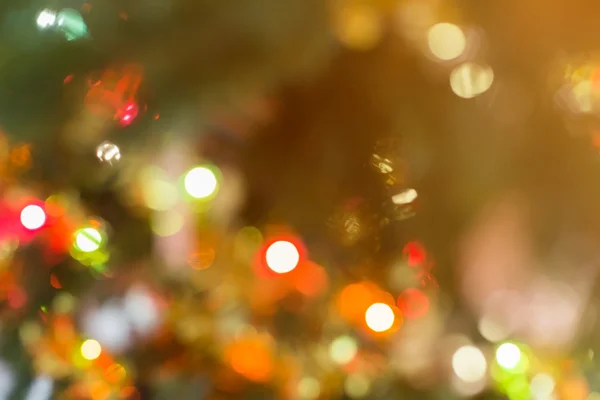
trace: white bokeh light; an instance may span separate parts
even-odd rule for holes
[[[446,61],[454,59],[460,56],[464,51],[466,47],[466,38],[461,28],[451,23],[438,23],[430,28],[428,32],[428,42],[429,48],[433,55],[439,59]]]
[[[22,224],[26,229],[31,230],[35,230],[41,228],[44,224],[46,220],[46,215],[44,211],[40,206],[34,205],[28,205],[21,211],[20,218]]]
[[[389,305],[382,303],[375,303],[370,306],[367,310],[365,316],[366,323],[369,328],[376,332],[383,332],[391,328],[394,322],[395,317],[394,313],[392,309]]]
[[[518,346],[512,343],[505,343],[498,347],[496,354],[496,358],[498,365],[504,368],[509,369],[515,368],[521,360],[521,351]]]
[[[267,248],[266,255],[266,262],[268,267],[273,271],[280,274],[286,273],[292,271],[298,265],[300,258],[299,252],[295,245],[287,241],[276,241]]]
[[[463,346],[455,352],[452,358],[452,367],[454,372],[458,378],[465,382],[474,383],[479,381],[484,378],[487,370],[487,363],[485,357],[481,351],[481,350],[473,346]]]
[[[86,252],[91,252],[95,251],[99,249],[102,242],[102,234],[97,230],[93,228],[84,228],[77,232],[75,238],[75,244],[81,251]]]
[[[99,342],[102,347],[116,353],[124,351],[130,346],[132,339],[132,328],[126,311],[117,303],[109,303],[101,308],[87,313],[83,321],[83,326],[86,336]]]
[[[213,171],[206,167],[197,167],[187,173],[184,179],[184,185],[186,190],[189,195],[195,198],[200,199],[206,198],[214,194],[217,189],[218,183],[217,177]]]
[[[36,22],[39,29],[45,29],[51,27],[56,24],[57,17],[56,13],[50,10],[46,9],[39,13]]]

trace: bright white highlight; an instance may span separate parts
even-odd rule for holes
[[[365,315],[365,319],[368,327],[376,332],[383,332],[391,328],[394,322],[395,317],[394,313],[392,309],[389,305],[382,303],[375,303],[368,308]]]
[[[293,270],[298,265],[300,257],[299,251],[291,242],[285,241],[277,241],[270,245],[266,252],[266,262],[268,267],[273,271],[280,274],[287,273]]]
[[[35,230],[41,228],[44,224],[46,220],[46,215],[44,211],[40,206],[34,205],[29,205],[24,208],[21,212],[20,219],[22,224],[26,229],[31,230]]]

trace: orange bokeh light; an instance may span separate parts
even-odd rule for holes
[[[249,380],[257,382],[263,382],[267,381],[271,378],[273,371],[272,355],[268,345],[259,339],[243,339],[236,342],[229,346],[226,351],[226,358],[234,371],[243,376]]]

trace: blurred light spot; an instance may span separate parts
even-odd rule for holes
[[[52,378],[44,376],[41,376],[36,378],[30,387],[24,400],[47,400],[51,399],[53,392],[53,388],[54,384]]]
[[[368,308],[365,315],[365,319],[368,327],[372,330],[376,332],[383,332],[391,328],[393,325],[395,317],[394,313],[392,309],[389,305],[382,303],[375,303]]]
[[[160,211],[166,211],[174,207],[177,203],[178,195],[176,187],[171,183],[161,179],[155,178],[151,178],[143,183],[143,196],[147,207],[153,210]]]
[[[484,378],[487,369],[487,365],[485,357],[481,351],[477,347],[471,346],[463,346],[455,352],[452,358],[452,365],[454,372],[458,378],[466,382],[477,382]]]
[[[93,252],[99,249],[102,243],[102,235],[97,229],[91,228],[83,228],[76,232],[75,237],[75,244],[77,248],[83,252]]]
[[[11,392],[14,386],[17,381],[14,371],[10,367],[10,365],[0,360],[0,399],[8,399]]]
[[[344,6],[340,11],[338,18],[336,29],[338,38],[343,44],[350,48],[358,50],[368,50],[374,48],[380,41],[383,34],[383,22],[381,17],[373,8],[366,6],[356,6]]]
[[[268,267],[273,271],[280,274],[288,273],[294,269],[298,264],[300,259],[300,255],[298,250],[294,244],[288,241],[276,241],[269,246],[266,252],[266,262]]]
[[[84,332],[90,338],[94,339],[109,351],[120,352],[126,349],[130,345],[132,337],[131,327],[128,314],[119,303],[105,305],[99,309],[90,311],[84,316],[83,323]]]
[[[587,398],[587,400],[600,400],[600,393],[596,392],[591,392]]]
[[[342,336],[335,339],[331,344],[329,353],[332,360],[336,363],[342,365],[346,364],[352,361],[356,355],[358,350],[358,347],[355,339],[349,336]]]
[[[430,302],[426,294],[418,289],[410,288],[403,291],[398,298],[398,306],[404,316],[410,319],[419,318],[425,316],[429,310]]]
[[[518,346],[512,343],[504,343],[497,348],[496,355],[497,364],[506,369],[513,369],[518,365],[521,360],[521,351]]]
[[[82,344],[81,349],[81,353],[84,358],[88,360],[93,360],[97,359],[100,355],[102,350],[101,346],[96,340],[88,339]]]
[[[418,192],[414,189],[407,189],[402,192],[397,194],[392,197],[392,202],[397,205],[403,205],[412,203],[418,196]]]
[[[229,346],[226,350],[225,356],[235,371],[250,380],[257,382],[264,382],[271,378],[273,373],[272,356],[270,350],[267,345],[260,340],[250,339],[242,339]]]
[[[369,393],[370,387],[370,380],[365,376],[361,374],[352,374],[347,377],[344,384],[344,388],[347,395],[351,398],[360,398],[364,397]]]
[[[31,230],[35,230],[41,228],[44,224],[46,220],[46,215],[44,211],[40,206],[34,205],[27,205],[21,212],[20,219],[22,224],[26,229]]]
[[[453,92],[458,96],[467,99],[475,97],[487,91],[492,85],[494,78],[493,70],[488,66],[467,62],[456,67],[452,72],[450,76],[450,85]]]
[[[105,378],[108,382],[112,382],[114,383],[118,382],[122,380],[126,377],[127,374],[125,368],[121,365],[116,363],[111,365],[105,370],[104,374]]]
[[[495,322],[490,316],[485,315],[479,319],[478,327],[479,333],[487,340],[493,343],[499,342],[505,339],[510,335],[510,331],[503,328],[500,324]]]
[[[75,306],[76,300],[73,296],[66,292],[62,292],[56,296],[53,301],[53,310],[58,314],[68,314],[73,311]]]
[[[55,12],[51,11],[52,10],[45,9],[39,14],[38,15],[36,22],[39,29],[45,29],[50,27],[54,25],[56,22],[57,17]]]
[[[534,376],[530,384],[530,389],[533,400],[547,400],[551,399],[555,388],[555,382],[551,375],[544,374],[539,374]]]
[[[120,150],[118,146],[111,142],[105,141],[97,147],[96,152],[97,158],[102,162],[106,162],[111,163],[114,161],[119,161],[121,157]]]
[[[426,259],[426,252],[424,246],[420,242],[414,241],[406,244],[403,250],[408,262],[409,266],[414,267],[418,266],[424,263]]]
[[[157,305],[150,292],[140,286],[135,286],[128,291],[124,300],[124,308],[134,329],[140,334],[147,335],[153,332],[159,325],[161,318]]]
[[[136,102],[131,102],[130,103],[126,105],[121,113],[122,114],[120,117],[120,122],[122,126],[126,126],[132,123],[134,119],[138,116],[139,112],[139,108]]]
[[[433,55],[439,59],[445,61],[454,59],[460,56],[464,52],[466,45],[466,39],[464,34],[460,27],[450,23],[438,23],[430,28],[428,32],[428,42],[429,48]]]
[[[164,237],[172,236],[178,233],[183,227],[185,222],[183,216],[177,211],[172,210],[170,211],[158,212],[153,215],[151,222],[151,226],[152,230],[155,234],[159,236]]]
[[[187,173],[184,179],[184,185],[188,194],[193,197],[199,199],[203,199],[212,196],[217,191],[218,181],[214,172],[209,167],[196,167]]]
[[[317,379],[310,377],[306,377],[301,379],[299,383],[297,388],[298,394],[299,399],[312,400],[318,398],[320,394],[321,390],[319,381]]]

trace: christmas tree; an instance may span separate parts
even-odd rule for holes
[[[421,399],[480,398],[593,400],[600,397],[600,382],[595,363],[597,247],[600,236],[598,134],[600,58],[596,55],[597,5],[576,2],[432,0],[285,0],[225,1],[181,0],[9,2],[2,3],[0,65],[0,399],[208,399]]]

